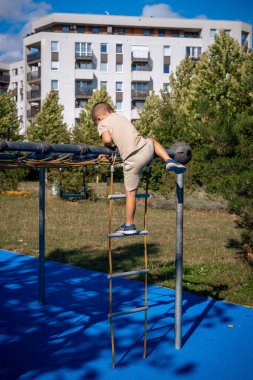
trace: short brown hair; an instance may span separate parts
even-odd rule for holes
[[[105,102],[99,102],[94,105],[92,109],[92,119],[94,123],[95,123],[98,116],[107,112],[110,113],[114,112],[113,111],[112,107],[107,103]]]

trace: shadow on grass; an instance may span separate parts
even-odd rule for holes
[[[245,248],[243,248],[241,241],[234,239],[229,239],[228,243],[225,247],[233,250],[236,251],[236,254],[251,266],[253,266],[253,256],[251,260],[250,261],[248,249],[250,247],[246,244],[245,243]]]

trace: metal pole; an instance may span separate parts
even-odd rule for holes
[[[45,304],[45,168],[40,168],[39,171],[39,300],[41,304]]]
[[[181,349],[182,343],[182,295],[183,273],[183,215],[184,193],[184,173],[180,174],[177,174],[176,183],[176,239],[176,247],[175,270],[175,332],[175,349]]]

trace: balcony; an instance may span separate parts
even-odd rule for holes
[[[81,80],[93,80],[94,78],[94,71],[91,69],[76,69],[75,72],[75,78]]]
[[[37,52],[31,53],[27,55],[27,62],[30,63],[36,61],[40,61],[41,59],[41,52],[39,51]]]
[[[150,71],[144,70],[138,71],[140,70],[134,70],[134,72],[133,70],[131,74],[132,80],[133,81],[139,82],[137,81],[145,82],[149,82],[150,80]]]
[[[90,98],[92,96],[93,92],[93,88],[76,88],[75,91],[75,96],[78,98]]]
[[[93,59],[93,52],[76,52],[75,55],[76,60],[92,61]]]
[[[32,108],[29,110],[27,110],[27,118],[30,119],[31,119],[36,116],[36,115],[39,111],[40,110],[36,108]]]
[[[17,87],[16,87],[12,89],[11,92],[13,96],[17,96],[18,92],[18,91]]]
[[[144,100],[149,96],[150,90],[150,89],[134,90],[133,88],[131,92],[132,100]]]
[[[140,50],[141,51],[137,51],[137,50],[132,52],[132,62],[149,62],[150,59],[149,52]]]
[[[140,118],[137,108],[133,107],[135,108],[131,109],[131,120],[136,120]]]
[[[10,76],[8,75],[0,75],[0,82],[3,83],[9,84],[10,80]]]
[[[36,71],[29,72],[27,75],[27,81],[29,82],[33,82],[40,81],[41,77],[41,72],[40,70],[36,70]]]
[[[41,91],[39,90],[30,90],[32,91],[28,91],[27,94],[27,100],[30,101],[39,100],[41,96]]]

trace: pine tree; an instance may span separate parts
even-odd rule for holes
[[[51,91],[46,98],[43,103],[40,111],[35,117],[27,131],[28,140],[37,142],[42,141],[47,141],[53,143],[70,143],[70,135],[67,128],[67,124],[63,120],[63,115],[62,113],[64,108],[63,105],[59,104],[59,99],[58,95],[55,91]]]
[[[170,77],[171,99],[171,104],[173,107],[175,113],[179,118],[183,115],[187,116],[189,112],[187,105],[188,105],[189,92],[190,92],[192,80],[194,76],[195,67],[190,57],[186,56],[180,63],[177,67],[175,74],[171,73]]]
[[[0,94],[0,139],[6,140],[8,136],[10,141],[22,141],[22,137],[19,132],[19,122],[17,114],[17,109],[16,104],[12,97],[10,92],[6,94]],[[25,171],[21,169],[0,169],[0,189],[17,189],[19,182],[25,176]]]
[[[13,141],[17,141],[21,139],[21,137],[19,133],[19,122],[17,114],[17,107],[15,101],[14,101],[10,92],[6,93],[8,94],[0,94],[0,139],[5,140],[7,139],[7,135],[9,134],[9,139]]]
[[[248,68],[249,54],[252,60],[252,54],[246,52],[239,44],[236,40],[229,36],[223,30],[215,36],[215,41],[201,57],[199,63],[196,65],[194,77],[192,78],[189,95],[189,103],[188,107],[195,119],[205,119],[207,123],[211,119],[224,112],[229,116],[234,117],[248,106],[250,96],[245,85],[245,72]]]
[[[96,90],[86,104],[80,115],[80,120],[78,124],[73,128],[72,135],[72,141],[75,143],[84,143],[90,145],[101,145],[101,141],[99,137],[96,125],[93,122],[91,116],[92,109],[95,104],[99,102],[105,102],[111,105],[114,110],[114,106],[111,98],[108,94],[105,88],[101,88],[100,90]]]
[[[159,126],[161,121],[161,115],[160,117],[162,102],[161,96],[157,95],[153,93],[147,97],[144,104],[143,108],[141,109],[139,114],[140,118],[134,122],[137,129],[141,134],[142,136],[149,137],[153,137],[155,136],[155,132],[158,127]]]

